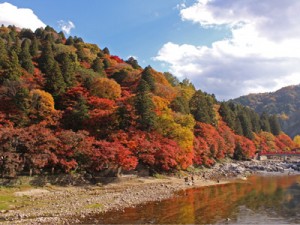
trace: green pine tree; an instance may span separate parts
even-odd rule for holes
[[[154,78],[152,74],[152,70],[151,66],[147,66],[143,71],[141,77],[142,80],[145,80],[150,88],[151,91],[154,91],[155,89],[155,82]]]
[[[0,39],[0,69],[3,69],[7,67],[9,60],[8,52],[5,45],[5,41],[1,38]]]
[[[57,97],[64,93],[66,88],[66,84],[63,77],[58,63],[55,61],[51,67],[47,72],[46,77],[45,90],[50,93],[51,93],[55,100]]]
[[[145,80],[141,80],[138,89],[138,91],[135,98],[135,106],[136,112],[139,117],[138,121],[140,125],[142,130],[150,130],[155,126],[156,120],[156,116],[154,110],[154,104],[150,95],[151,94],[149,91],[149,87],[146,81]]]
[[[104,65],[99,57],[97,57],[97,58],[93,60],[91,67],[94,71],[101,74],[101,75],[104,74]]]
[[[53,49],[52,51],[52,46],[51,42],[47,41],[43,46],[42,52],[41,56],[39,60],[39,66],[42,71],[43,72],[47,74],[52,67],[55,61],[54,58]]]
[[[240,121],[243,132],[243,135],[249,139],[253,140],[252,139],[254,138],[252,130],[251,122],[249,117],[247,115],[245,111],[241,111],[238,116],[239,120]]]
[[[13,52],[14,50],[17,54],[18,56],[20,54],[21,50],[21,39],[20,41],[19,37],[16,36],[15,39],[14,45],[12,46]]]
[[[61,71],[65,82],[67,87],[69,87],[73,86],[74,82],[75,82],[75,78],[76,64],[72,59],[73,58],[70,54],[66,53],[61,53],[57,58],[61,65]]]
[[[228,105],[228,103],[224,102],[223,101],[220,105],[219,112],[225,123],[233,130],[235,130],[235,115],[234,113]]]
[[[279,135],[281,131],[281,128],[279,123],[278,118],[276,115],[272,115],[269,119],[270,129],[272,134],[275,135]]]
[[[138,63],[138,62],[134,57],[130,57],[130,59],[129,57],[127,61],[126,59],[126,63],[130,64],[134,69],[140,69],[141,68]]]
[[[178,112],[184,114],[188,114],[190,113],[189,102],[184,96],[178,96],[171,102],[170,106],[173,111]]]
[[[5,67],[4,77],[2,78],[14,81],[20,80],[19,79],[22,74],[21,69],[19,62],[17,53],[13,50],[12,50],[10,54],[10,59],[7,63]]]
[[[37,38],[34,37],[31,43],[30,48],[30,53],[32,57],[34,57],[38,56],[39,48],[39,43],[37,39]]]
[[[260,122],[261,128],[262,130],[267,132],[271,132],[270,122],[269,121],[269,117],[267,113],[265,112],[263,112],[260,118]]]
[[[191,99],[189,103],[190,111],[191,113],[197,121],[209,124],[216,126],[216,117],[214,109],[214,100],[211,96],[204,93],[200,90],[197,90]]]
[[[89,109],[86,101],[81,95],[78,100],[72,111],[63,119],[64,123],[66,129],[71,129],[74,131],[82,130],[84,127],[84,121],[86,121],[89,117]]]
[[[25,39],[22,44],[22,50],[19,55],[19,60],[22,67],[30,73],[33,73],[34,71],[34,66],[32,62],[30,51],[30,44],[31,44],[29,39]]]

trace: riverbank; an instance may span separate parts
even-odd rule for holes
[[[137,205],[151,201],[158,201],[172,197],[176,192],[184,189],[205,186],[223,184],[230,182],[237,178],[244,180],[247,176],[257,173],[280,174],[286,175],[296,173],[300,167],[297,163],[246,161],[248,162],[226,162],[217,164],[211,169],[196,170],[188,175],[194,177],[194,183],[189,182],[185,182],[184,177],[188,174],[181,174],[174,176],[164,176],[160,175],[156,177],[138,177],[131,175],[121,177],[107,184],[98,183],[94,186],[84,182],[79,186],[58,186],[47,183],[42,187],[4,188],[0,189],[0,193],[7,190],[12,196],[9,202],[8,209],[1,209],[0,222],[4,224],[62,224],[79,223],[86,218],[96,214],[113,210],[122,210],[127,207],[133,207]]]

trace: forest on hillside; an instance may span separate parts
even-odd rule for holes
[[[291,137],[294,137],[300,134],[300,84],[285,87],[275,92],[255,94],[251,94],[237,98],[232,100],[233,102],[247,106],[253,109],[259,113],[267,112],[268,114],[277,115],[283,131]]]
[[[28,29],[20,29],[13,26],[1,26],[0,31],[0,170],[2,177],[14,177],[20,174],[87,172],[92,173],[109,171],[115,174],[123,170],[146,169],[152,172],[167,172],[179,170],[185,170],[191,166],[197,167],[210,166],[226,157],[242,160],[252,159],[257,152],[289,151],[298,146],[281,129],[276,116],[271,116],[265,113],[258,114],[249,108],[238,104],[217,101],[213,95],[196,89],[188,79],[181,81],[171,74],[158,72],[149,66],[142,68],[134,58],[124,60],[111,54],[108,48],[100,48],[94,44],[86,43],[79,37],[65,37],[62,31],[58,33],[49,26],[32,31]]]

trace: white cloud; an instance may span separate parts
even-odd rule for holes
[[[38,28],[47,26],[34,14],[34,13],[31,9],[25,8],[19,8],[9,3],[5,2],[4,3],[0,3],[0,24],[2,24],[6,26],[10,25],[14,25],[17,27],[24,28],[28,28],[34,31]]]
[[[61,21],[58,21],[59,27],[65,34],[69,35],[72,29],[76,27],[75,26],[73,22],[71,21],[67,21],[67,22],[63,20],[59,20]]]
[[[199,88],[211,93],[215,93],[219,100],[228,99],[252,92],[256,92],[273,91],[283,86],[300,83],[300,50],[296,47],[300,46],[300,25],[299,21],[300,1],[296,0],[283,1],[279,0],[199,0],[193,5],[180,10],[180,14],[183,20],[198,23],[209,30],[219,26],[228,26],[232,33],[232,37],[212,43],[211,47],[201,46],[195,46],[187,44],[181,45],[169,42],[162,47],[154,59],[169,64],[171,72],[180,77],[187,77]]]

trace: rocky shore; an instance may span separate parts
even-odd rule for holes
[[[22,205],[8,210],[1,210],[0,217],[0,224],[69,224],[80,223],[88,217],[111,210],[122,210],[127,207],[133,207],[139,204],[151,201],[158,201],[172,197],[177,191],[189,188],[221,184],[228,183],[235,179],[243,179],[252,174],[262,173],[267,174],[286,175],[299,173],[300,167],[300,163],[296,162],[245,161],[241,162],[231,161],[217,164],[212,168],[208,169],[195,170],[189,174],[184,174],[173,176],[163,176],[158,178],[150,177],[137,177],[133,175],[124,176],[106,185],[99,183],[95,185],[87,184],[79,186],[58,186],[47,183],[45,186],[27,190],[17,191],[14,193],[15,197],[23,200]],[[184,179],[186,176],[195,178],[193,184],[190,178],[188,182]]]

